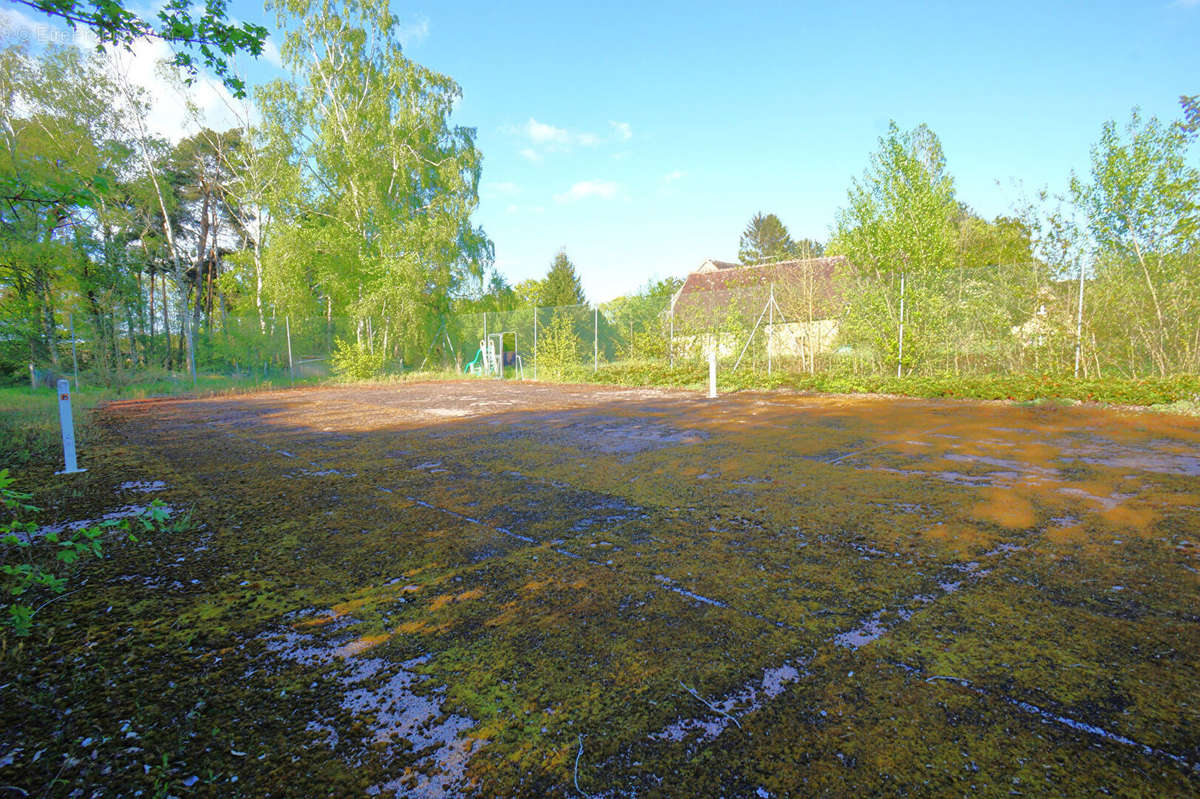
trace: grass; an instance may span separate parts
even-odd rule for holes
[[[110,379],[106,385],[94,376],[84,375],[83,387],[71,391],[72,408],[77,444],[81,454],[94,442],[93,413],[99,405],[113,400],[171,396],[203,396],[269,389],[276,386],[293,385],[291,381],[274,382],[255,377],[231,377],[223,375],[200,374],[195,385],[185,378],[165,372],[130,373],[122,380]],[[20,470],[35,464],[48,465],[61,458],[61,436],[57,391],[47,387],[32,388],[25,386],[0,387],[0,466]],[[311,384],[319,381],[306,380],[294,384]]]
[[[841,394],[878,394],[924,398],[946,398],[1000,400],[1027,402],[1055,400],[1138,407],[1151,407],[1175,413],[1195,413],[1200,406],[1200,375],[1179,375],[1162,378],[1137,378],[1111,377],[1100,379],[1086,379],[1055,375],[964,376],[958,375],[925,376],[864,376],[841,374],[809,374],[778,370],[770,375],[744,368],[733,374],[728,363],[718,369],[718,391],[787,389],[807,392]],[[701,390],[707,387],[707,366],[693,363],[671,367],[655,361],[602,364],[597,371],[583,367],[567,372],[563,379],[572,382],[633,386],[655,386]]]

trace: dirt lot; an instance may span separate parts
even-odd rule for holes
[[[119,548],[48,623],[59,624],[29,673],[0,687],[6,732],[0,734],[0,782],[33,790],[60,775],[50,795],[301,796],[497,796],[1196,795],[1200,781],[1200,420],[1086,408],[741,393],[710,401],[695,393],[482,382],[304,389],[223,398],[121,402],[102,411],[110,447],[92,455],[76,512],[97,513],[159,497],[200,524],[175,538]]]

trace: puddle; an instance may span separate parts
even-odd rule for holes
[[[369,722],[367,735],[360,740],[364,754],[369,749],[375,751],[385,762],[410,749],[396,742],[407,741],[414,752],[429,752],[417,760],[417,768],[405,767],[403,776],[368,789],[369,796],[392,790],[397,795],[428,798],[458,796],[465,785],[466,766],[476,741],[464,735],[476,724],[472,719],[444,712],[441,705],[444,688],[428,686],[427,678],[417,673],[417,668],[430,660],[428,655],[397,663],[380,658],[358,658],[351,640],[336,647],[318,640],[316,636],[287,629],[266,636],[266,650],[276,656],[303,665],[322,665],[347,656],[349,669],[337,679],[342,693],[340,704],[343,709]],[[334,747],[343,737],[333,719],[318,718],[307,723],[308,730],[325,734],[324,746]],[[341,629],[356,624],[357,620],[350,619]]]
[[[854,651],[878,639],[888,632],[893,627],[908,620],[913,615],[912,611],[902,608],[892,611],[895,618],[886,622],[882,619],[888,608],[882,608],[861,623],[858,627],[836,635],[832,641],[837,645]]]
[[[121,490],[142,493],[150,493],[165,490],[167,486],[165,482],[160,480],[153,481],[127,481],[117,486],[117,490]]]
[[[1133,497],[1133,494],[1115,493],[1109,496],[1100,496],[1076,487],[1067,486],[1058,488],[1058,493],[1074,497],[1096,503],[1105,511],[1113,510],[1125,500]]]
[[[318,469],[301,468],[287,473],[283,476],[293,479],[300,477],[344,476],[350,478],[357,477],[355,473],[342,471],[334,468]]]
[[[710,741],[718,737],[735,719],[739,719],[763,707],[766,702],[782,694],[788,685],[799,681],[805,674],[795,666],[786,663],[778,667],[765,670],[760,678],[750,682],[734,693],[715,701],[693,698],[698,706],[708,705],[713,710],[713,714],[679,719],[660,731],[649,735],[651,740],[683,741],[690,735],[696,735],[700,743]],[[680,690],[690,694],[682,685]]]
[[[664,575],[658,574],[653,578],[666,588],[674,592],[690,599],[716,607],[723,608],[728,608],[727,604],[719,600],[713,599],[693,592],[683,588],[674,583],[672,579]]]
[[[100,517],[43,526],[28,534],[17,532],[12,533],[22,540],[26,541],[53,533],[74,532],[84,528],[97,526],[107,522],[133,518],[143,515],[149,510],[150,505],[126,505],[116,510],[105,514]],[[168,517],[175,513],[175,509],[168,505],[160,505],[161,509],[166,513]]]

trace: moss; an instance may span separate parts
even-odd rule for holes
[[[166,502],[192,510],[192,528],[114,551],[87,569],[83,591],[47,608],[41,638],[6,652],[2,742],[23,751],[0,774],[0,784],[47,785],[59,770],[71,784],[183,794],[183,780],[198,775],[193,794],[214,795],[356,794],[399,779],[401,795],[434,775],[438,746],[412,734],[377,741],[391,708],[347,705],[354,691],[380,691],[403,676],[407,702],[435,707],[422,730],[462,716],[468,795],[533,796],[605,791],[657,795],[868,795],[1182,793],[1195,790],[1195,774],[1159,754],[1092,736],[1014,705],[1022,701],[1188,760],[1198,748],[1196,614],[1200,496],[1187,469],[1200,445],[1200,428],[1188,417],[1139,415],[1082,407],[988,405],[747,393],[708,404],[684,394],[457,382],[274,392],[246,396],[112,404],[100,416],[105,444],[69,491],[43,474],[43,498],[60,520],[102,513],[118,500],[111,487],[127,480],[164,479]],[[767,701],[763,675],[786,664],[804,674]],[[715,720],[719,733],[662,734],[682,719]],[[696,696],[737,714],[740,728],[709,710]]]

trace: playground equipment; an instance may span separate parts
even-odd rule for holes
[[[475,357],[464,369],[467,374],[504,378],[504,367],[511,365],[514,369],[514,377],[524,381],[523,362],[516,348],[517,335],[514,330],[488,334],[480,341],[480,345]],[[504,341],[506,336],[512,336],[513,346],[511,350],[505,350]]]

